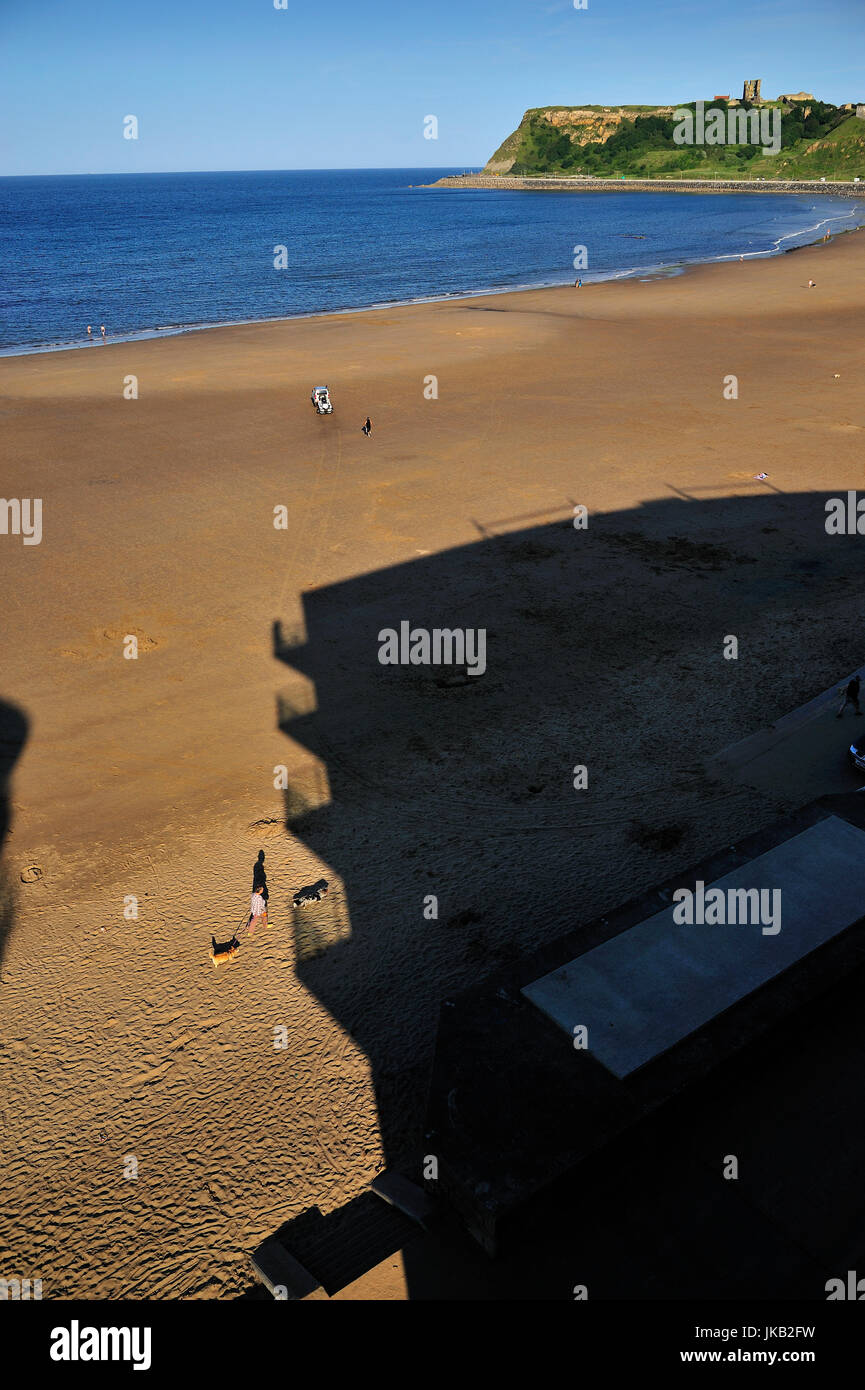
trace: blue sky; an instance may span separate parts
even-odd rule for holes
[[[287,9],[275,9],[274,0],[0,0],[0,173],[23,174],[308,168],[480,166],[530,106],[553,104],[663,103],[740,90],[744,77],[762,77],[764,95],[804,88],[829,101],[865,100],[864,0],[656,0],[592,0],[579,12],[570,0],[334,0],[322,5],[287,0]],[[123,118],[138,116],[139,139],[123,139]],[[438,140],[423,139],[424,117],[437,116]]]

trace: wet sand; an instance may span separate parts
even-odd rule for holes
[[[15,901],[0,974],[0,1109],[3,1113],[0,1267],[44,1280],[44,1297],[231,1296],[250,1282],[246,1254],[278,1224],[310,1205],[335,1209],[418,1139],[438,1005],[445,996],[797,803],[795,768],[782,788],[725,787],[702,770],[705,757],[762,727],[860,664],[861,567],[855,538],[826,538],[822,500],[861,485],[865,232],[770,260],[702,267],[677,278],[517,293],[0,360],[0,403],[6,435],[5,497],[43,498],[42,544],[0,534],[4,610],[0,696],[26,713],[30,731],[13,775],[5,870]],[[422,617],[489,629],[488,674],[464,687],[394,681],[376,661],[378,628]],[[272,924],[230,964],[214,972],[207,951],[244,917],[257,850],[265,848]],[[323,875],[332,889],[321,906],[293,913],[290,895]],[[308,391],[326,381],[336,413],[317,418]],[[587,764],[591,799],[579,803],[570,769]],[[722,639],[739,634],[740,660],[723,661]],[[576,503],[590,508],[586,533],[570,524]],[[425,895],[439,897],[439,920],[423,917]],[[139,640],[138,660],[123,659],[127,635]],[[738,377],[738,400],[723,398],[727,376]],[[138,898],[138,920],[123,919],[129,896]]]

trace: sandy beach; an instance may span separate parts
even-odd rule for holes
[[[9,926],[0,950],[1,1268],[42,1277],[46,1297],[233,1297],[251,1283],[248,1252],[292,1214],[338,1208],[419,1141],[437,1015],[442,999],[803,801],[813,790],[728,783],[706,765],[719,750],[760,730],[861,664],[862,538],[826,535],[824,500],[862,486],[865,231],[776,258],[701,267],[677,277],[535,291],[226,329],[0,360],[5,497],[43,499],[42,543],[0,534],[4,610],[0,698],[28,721],[10,783],[10,827],[2,853]],[[449,683],[441,671],[381,666],[377,632],[405,619],[422,626],[483,627],[489,636],[484,677]],[[217,971],[207,952],[246,919],[255,856],[265,850],[271,922]],[[324,876],[331,888],[323,903],[295,911],[291,895]],[[336,412],[319,419],[308,393],[327,382]],[[738,636],[739,660],[722,657],[726,635]],[[588,790],[573,789],[576,764],[588,767]],[[572,525],[577,504],[590,512],[585,531]]]

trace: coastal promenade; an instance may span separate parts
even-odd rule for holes
[[[425,188],[458,188],[539,191],[606,192],[612,191],[716,193],[739,192],[762,193],[817,193],[844,196],[865,196],[865,182],[854,181],[790,180],[730,180],[602,178],[554,176],[468,175],[445,176]]]

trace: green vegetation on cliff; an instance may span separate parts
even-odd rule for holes
[[[487,163],[486,172],[528,176],[549,174],[598,177],[681,178],[851,179],[865,174],[865,121],[851,112],[816,100],[792,103],[735,103],[735,119],[750,112],[755,124],[761,112],[775,131],[780,123],[780,146],[774,154],[761,143],[677,144],[673,133],[682,127],[675,110],[695,111],[696,103],[684,103],[682,107],[552,107],[531,109]],[[706,101],[705,110],[728,112],[727,101]]]

